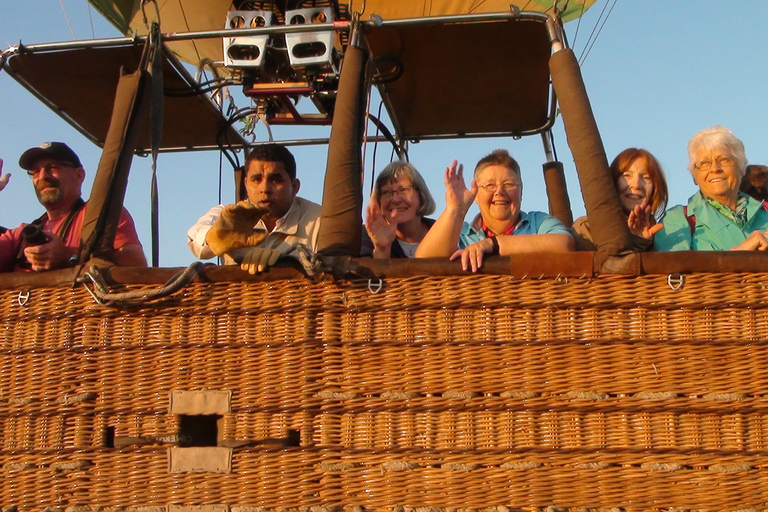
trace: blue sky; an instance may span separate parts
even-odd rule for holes
[[[696,190],[687,172],[686,141],[700,129],[722,123],[744,142],[750,163],[768,164],[768,59],[765,52],[768,11],[761,0],[697,0],[618,0],[581,69],[609,160],[626,147],[644,147],[656,155],[666,170],[670,191],[670,205],[683,203]],[[26,149],[49,140],[66,141],[80,155],[89,176],[83,194],[87,198],[101,152],[5,74],[0,72],[0,118],[3,127],[0,139],[0,156],[5,162],[4,171],[13,174],[10,184],[0,195],[0,224],[11,227],[37,218],[42,213],[26,174],[17,167],[18,157]],[[160,231],[160,262],[162,266],[185,266],[195,260],[186,247],[186,231],[209,207],[218,203],[220,174],[218,153],[162,154],[159,161]],[[494,148],[505,147],[521,162],[524,182],[523,209],[547,211],[541,169],[544,158],[540,137],[536,136],[517,141],[505,138],[444,142],[424,142],[410,146],[411,161],[424,175],[438,203],[438,214],[443,204],[442,171],[454,157],[471,169],[476,161]],[[119,35],[83,0],[26,0],[22,2],[5,2],[0,9],[0,46],[78,39]],[[135,158],[125,204],[134,217],[146,252],[150,255],[150,162],[144,158]],[[302,196],[320,203],[326,156],[322,147],[300,147],[293,150],[297,157]],[[578,181],[560,119],[554,129],[557,154],[565,164],[574,217],[584,214]],[[615,0],[599,0],[584,17],[576,35],[578,21],[569,22],[565,27],[577,56],[581,54],[604,6],[611,7]],[[227,203],[234,197],[231,171],[226,165],[222,171],[222,196]],[[389,160],[390,148],[379,146],[375,167],[379,171]],[[275,138],[291,139],[298,135],[290,128],[274,127]],[[366,173],[370,180],[373,147],[368,148]]]

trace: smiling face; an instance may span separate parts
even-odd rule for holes
[[[744,173],[739,162],[733,156],[727,148],[717,147],[712,149],[701,147],[695,152],[695,165],[693,171],[694,182],[698,185],[703,195],[719,202],[735,210],[741,180]],[[702,164],[705,168],[711,162],[708,169],[701,169]]]
[[[248,199],[252,204],[267,207],[270,212],[262,218],[269,229],[274,229],[275,222],[286,214],[292,205],[293,199],[299,189],[299,180],[290,178],[281,162],[271,162],[255,160],[251,160],[248,165],[245,183]]]
[[[645,159],[641,158],[636,158],[622,174],[617,178],[616,187],[625,213],[629,214],[637,206],[646,202],[650,203],[653,196],[654,188],[651,176],[648,171]]]
[[[382,186],[380,192],[380,203],[382,211],[387,219],[393,218],[398,225],[402,225],[421,217],[417,213],[421,205],[420,198],[411,181],[406,177],[400,177]]]
[[[47,157],[43,157],[36,160],[32,166],[31,175],[38,199],[46,208],[69,207],[81,196],[81,186],[84,180],[85,173],[82,167],[76,167],[69,163]]]
[[[483,219],[487,227],[497,234],[503,233],[508,227],[516,224],[519,218],[522,195],[522,181],[517,173],[505,166],[496,164],[485,167],[475,177],[478,187],[478,191],[475,201],[478,205]]]

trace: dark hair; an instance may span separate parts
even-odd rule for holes
[[[480,172],[490,165],[500,165],[509,169],[516,173],[519,178],[521,174],[518,162],[504,149],[497,149],[479,160],[475,168],[473,176],[476,178]]]
[[[291,152],[284,146],[276,143],[260,144],[252,148],[247,157],[244,166],[246,172],[251,161],[256,161],[282,163],[286,172],[292,180],[296,178],[296,164],[295,159]]]
[[[374,189],[377,201],[381,200],[381,190],[384,185],[391,183],[402,177],[409,179],[420,200],[420,205],[415,214],[422,216],[431,214],[435,211],[436,205],[434,200],[423,178],[413,165],[407,162],[397,160],[391,163],[382,170],[376,179]]]
[[[666,208],[668,199],[668,190],[664,173],[662,167],[658,161],[651,153],[644,149],[632,148],[628,148],[620,153],[613,161],[610,166],[610,170],[615,186],[624,172],[631,166],[634,161],[640,159],[644,160],[648,174],[653,185],[653,189],[649,203],[654,216],[658,219],[662,215]]]

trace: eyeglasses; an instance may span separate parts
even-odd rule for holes
[[[695,165],[699,170],[706,171],[710,170],[713,166],[713,164],[717,167],[730,166],[735,165],[736,161],[735,157],[729,156],[720,156],[722,157],[717,157],[714,161],[706,159],[701,160]]]
[[[58,174],[62,168],[74,168],[74,165],[63,162],[55,163],[47,164],[36,169],[27,170],[27,174],[32,178],[36,177],[43,170],[49,173],[54,174]]]
[[[489,193],[494,193],[500,188],[505,192],[510,192],[520,187],[519,183],[508,181],[500,184],[496,183],[488,183],[478,186]]]
[[[406,186],[398,189],[392,190],[387,189],[381,190],[380,194],[380,198],[382,199],[391,200],[396,194],[400,197],[409,197],[413,194],[414,190],[414,186]]]

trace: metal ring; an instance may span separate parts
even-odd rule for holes
[[[19,305],[22,306],[26,305],[31,295],[31,291],[20,291],[18,296],[17,299]]]
[[[375,294],[379,293],[382,290],[383,286],[383,280],[379,278],[377,283],[374,286],[374,283],[373,279],[369,279],[368,284],[368,289],[370,293]]]
[[[667,283],[670,288],[675,291],[679,290],[683,288],[685,284],[685,276],[681,274],[677,273],[675,274],[669,274],[667,278]]]

